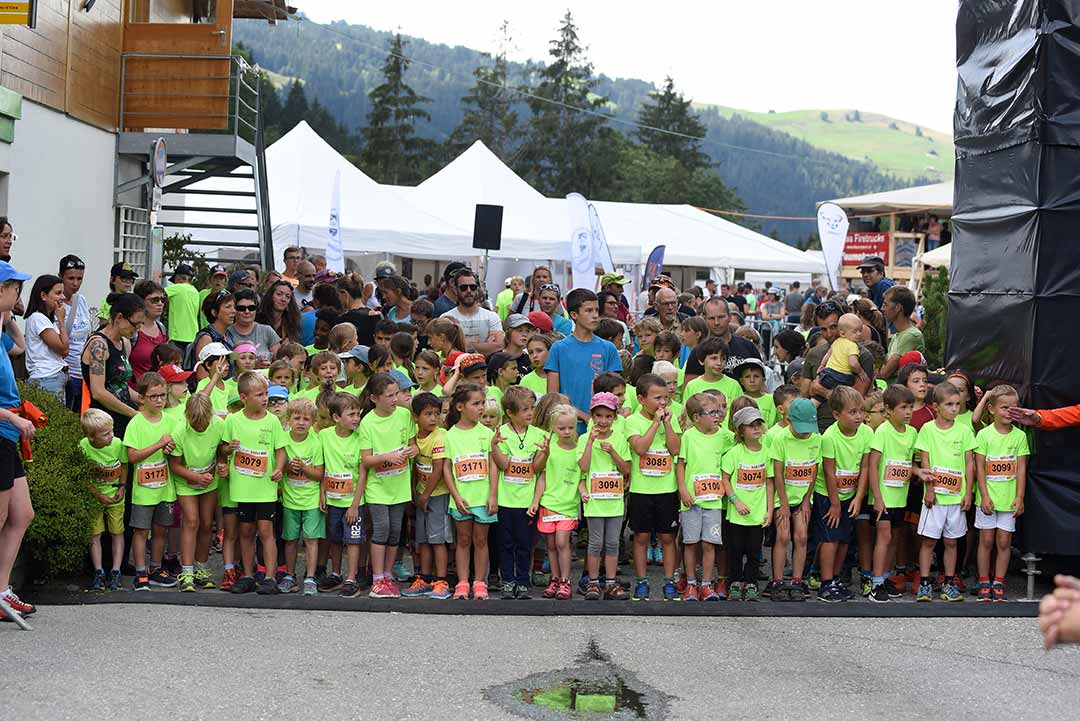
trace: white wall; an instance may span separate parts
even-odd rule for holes
[[[85,261],[87,268],[83,289],[90,306],[96,306],[107,292],[115,229],[115,212],[113,207],[115,135],[101,130],[24,99],[22,118],[15,123],[15,141],[0,158],[0,172],[6,172],[6,212],[19,239],[12,249],[12,263],[19,269],[35,276],[47,273],[57,274],[59,258],[73,252]]]

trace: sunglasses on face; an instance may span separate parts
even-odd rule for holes
[[[254,312],[257,310],[257,306],[253,305],[236,305],[236,312]]]
[[[459,291],[475,291],[479,288],[478,284],[459,284],[457,287]]]
[[[165,299],[161,296],[151,296],[144,299],[148,303],[163,303]]]

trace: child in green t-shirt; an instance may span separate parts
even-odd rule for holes
[[[742,389],[743,394],[754,399],[759,409],[767,430],[776,424],[777,413],[773,397],[765,389],[765,366],[761,361],[755,358],[746,359],[733,371]]]
[[[727,344],[721,338],[713,336],[705,339],[695,348],[695,352],[701,361],[704,374],[687,381],[684,388],[683,397],[689,397],[697,393],[710,389],[716,389],[722,391],[727,399],[729,415],[732,411],[731,405],[735,398],[743,395],[743,390],[738,381],[724,374],[729,352]]]
[[[438,355],[429,348],[418,352],[414,366],[417,384],[412,390],[412,395],[415,396],[423,392],[428,392],[440,397],[443,391],[438,381],[438,376],[441,364]]]
[[[759,410],[752,405],[733,412],[731,419],[736,441],[735,445],[724,454],[721,464],[723,491],[726,497],[728,527],[724,543],[728,556],[731,580],[728,598],[734,600],[758,601],[757,570],[763,539],[763,530],[772,522],[773,470],[768,460],[768,454],[762,442],[764,423]]]
[[[868,598],[873,589],[872,576],[874,536],[872,514],[872,503],[864,502],[860,508],[860,512],[854,519],[854,532],[857,548],[857,561],[860,574],[860,585],[861,595]],[[873,432],[885,422],[885,413],[882,391],[875,388],[866,393],[863,400],[863,422]],[[872,488],[874,484],[873,475],[875,467],[871,464],[868,474],[868,485]],[[868,491],[867,498],[872,500],[872,495]]]
[[[583,473],[578,462],[577,449],[577,417],[575,409],[568,405],[557,405],[549,413],[549,426],[552,436],[548,446],[545,467],[538,475],[533,498],[527,511],[529,516],[537,518],[537,530],[545,536],[551,568],[551,581],[543,593],[543,598],[567,600],[573,596],[569,578],[571,567],[571,534],[577,528],[580,499],[580,484]]]
[[[978,601],[1005,601],[1004,577],[1010,561],[1012,541],[1016,520],[1024,511],[1027,460],[1030,453],[1026,434],[1014,426],[1009,418],[1009,410],[1019,405],[1018,394],[1010,385],[999,385],[986,393],[985,409],[993,420],[992,424],[985,427],[976,435],[975,464],[978,483],[974,526],[979,530],[979,543],[977,555],[978,573]],[[990,580],[990,558],[995,546],[997,551],[992,586]]]
[[[318,415],[327,414],[329,426],[318,432],[323,454],[324,470],[321,494],[321,508],[326,514],[326,557],[320,544],[320,567],[322,559],[328,558],[328,573],[318,582],[319,592],[328,593],[337,590],[340,597],[353,598],[360,593],[359,575],[366,552],[363,505],[366,474],[361,464],[360,453],[361,438],[358,432],[362,408],[361,400],[350,393],[328,389],[319,394],[317,405]],[[346,549],[346,564],[342,567],[342,544]]]
[[[320,540],[325,538],[325,514],[322,508],[325,504],[321,486],[324,473],[324,461],[321,441],[312,428],[318,415],[315,403],[309,398],[296,398],[288,402],[286,415],[288,434],[285,447],[287,460],[282,486],[282,538],[284,545],[286,576],[278,586],[284,594],[298,590],[294,573],[300,534],[305,538],[305,576],[302,586],[304,595],[316,595],[318,591],[316,579]]]
[[[766,431],[763,443],[770,448],[774,438],[786,432],[789,426],[788,417],[788,410],[793,401],[800,396],[798,387],[791,384],[785,384],[776,388],[772,394],[773,403],[776,413],[776,423]]]
[[[430,392],[421,392],[412,399],[412,411],[417,427],[417,440],[418,454],[413,464],[413,502],[415,507],[414,538],[418,551],[420,568],[413,583],[401,592],[404,597],[417,597],[428,596],[442,601],[451,597],[447,580],[448,564],[448,545],[454,540],[448,512],[450,496],[443,479],[445,465],[447,461],[445,433],[439,426],[442,405],[441,398]]]
[[[93,479],[87,482],[91,492],[102,507],[95,517],[90,544],[90,557],[95,570],[94,577],[87,590],[94,591],[119,591],[121,578],[121,566],[124,555],[124,499],[128,478],[128,459],[123,441],[114,436],[113,418],[101,409],[88,409],[81,418],[81,425],[86,437],[80,440],[80,448],[85,456],[94,464]],[[102,565],[101,535],[107,530],[110,535],[112,566],[107,580]]]
[[[527,353],[533,370],[521,378],[519,384],[531,389],[539,397],[547,393],[547,374],[544,368],[552,345],[551,337],[538,333],[530,338],[526,346]]]

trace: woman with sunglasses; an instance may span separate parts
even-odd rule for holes
[[[161,285],[151,280],[141,280],[134,287],[133,292],[144,300],[146,310],[143,322],[136,332],[129,357],[132,369],[132,378],[128,385],[134,390],[139,377],[150,369],[151,354],[156,346],[169,341],[167,329],[160,319],[163,313],[165,300],[165,293]]]
[[[67,329],[69,351],[66,360],[68,371],[68,379],[66,397],[66,404],[69,409],[76,412],[81,409],[83,380],[81,372],[80,358],[93,324],[88,303],[84,295],[80,292],[85,274],[85,263],[76,255],[67,255],[60,259],[59,275],[63,283],[65,318]]]
[[[270,325],[256,321],[260,304],[258,295],[252,289],[242,289],[235,295],[235,320],[228,330],[226,337],[229,346],[234,348],[243,343],[250,343],[256,347],[257,367],[268,368],[272,357],[279,347],[281,339],[277,332]]]
[[[185,369],[194,370],[198,381],[210,376],[204,364],[197,362],[199,354],[205,346],[211,343],[223,343],[228,349],[233,347],[227,337],[230,328],[236,319],[236,303],[234,295],[225,290],[209,293],[202,305],[202,314],[208,319],[208,323],[196,336],[193,342],[189,345],[184,361]],[[249,300],[248,305],[254,305],[253,301]],[[253,295],[254,291],[246,291]],[[254,317],[254,310],[250,315]]]

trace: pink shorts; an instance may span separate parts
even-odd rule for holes
[[[559,531],[574,531],[578,526],[578,520],[565,515],[555,513],[541,506],[537,515],[537,529],[540,533],[549,534]],[[550,517],[549,521],[544,519]]]

